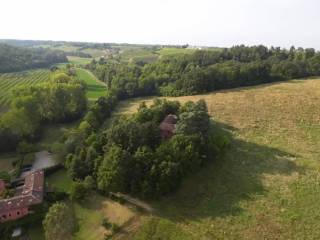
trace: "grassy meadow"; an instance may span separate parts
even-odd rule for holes
[[[97,99],[102,96],[105,96],[107,92],[106,89],[106,85],[102,82],[97,79],[92,73],[84,69],[77,68],[76,70],[76,74],[79,79],[84,81],[87,85],[87,98],[92,101]]]
[[[63,169],[60,170],[48,176],[46,180],[47,184],[51,187],[60,192],[64,192],[69,193],[71,189],[72,181],[71,177],[67,174],[67,170]]]
[[[286,82],[221,91],[205,95],[169,98],[183,102],[203,99],[207,102],[209,111],[217,127],[232,139],[230,146],[224,155],[217,158],[215,162],[189,177],[175,194],[150,203],[155,210],[152,216],[146,218],[142,227],[136,235],[136,239],[185,239],[186,234],[192,239],[320,239],[320,210],[319,206],[320,198],[319,170],[320,166],[320,108],[320,79],[310,79],[308,80],[294,80]],[[152,98],[122,102],[116,114],[129,114],[135,111],[140,103],[144,100],[151,104]]]
[[[105,229],[102,225],[102,219],[107,218],[109,222],[116,223],[119,227],[120,225],[124,231],[126,228],[126,224],[135,222],[138,215],[135,211],[126,206],[105,198],[96,194],[92,196],[89,200],[84,203],[75,203],[74,206],[76,216],[79,222],[79,229],[75,235],[75,240],[105,240],[104,234],[111,234],[110,230]],[[121,232],[118,234],[121,235]]]
[[[143,61],[149,63],[153,62],[157,60],[159,56],[156,52],[151,49],[141,48],[136,48],[132,47],[134,48],[124,48],[120,53],[121,60],[127,62],[134,62]]]

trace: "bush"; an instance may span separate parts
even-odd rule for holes
[[[82,182],[81,182],[75,181],[77,182],[73,182],[71,188],[70,192],[70,196],[71,200],[77,200],[79,201],[84,200],[88,193],[88,189],[86,185]]]
[[[116,225],[118,224],[112,223],[111,226],[111,230],[113,234],[115,234],[119,232],[121,228],[119,227],[121,226]]]
[[[34,162],[35,158],[35,154],[33,153],[28,153],[24,155],[23,160],[23,165],[32,165]]]
[[[11,181],[11,177],[9,173],[5,171],[0,171],[0,179],[4,180],[6,182],[10,182]]]
[[[108,220],[109,219],[105,218],[102,220],[102,226],[106,229],[111,229],[112,225]]]

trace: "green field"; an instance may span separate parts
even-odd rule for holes
[[[163,48],[158,51],[159,55],[163,56],[167,56],[181,54],[191,54],[195,52],[197,50],[193,49],[177,48]]]
[[[14,87],[24,85],[29,85],[48,81],[50,77],[50,71],[45,69],[41,69],[39,70],[33,70],[15,73],[10,73],[0,74],[0,110],[9,106],[10,102],[11,95],[11,91]]]
[[[153,62],[157,60],[159,56],[156,51],[151,50],[153,49],[141,48],[124,48],[120,53],[121,60],[127,62],[134,62],[143,61],[148,63]]]
[[[76,70],[76,74],[79,79],[84,81],[87,85],[87,96],[90,101],[95,100],[102,96],[105,96],[107,92],[106,88],[107,89],[105,84],[97,79],[92,73],[84,69],[77,68]]]
[[[69,63],[77,65],[84,65],[89,64],[92,60],[92,58],[84,58],[72,56],[68,56],[67,58],[68,58]]]
[[[80,203],[73,203],[76,217],[78,220],[79,228],[75,235],[75,240],[105,240],[104,234],[111,234],[110,230],[105,229],[102,225],[102,221],[105,217],[110,222],[114,223],[121,227],[126,236],[126,226],[128,222],[132,223],[136,223],[139,216],[135,211],[126,206],[106,198],[97,194],[91,194],[90,198],[84,202]],[[118,236],[118,237],[114,239],[123,239]]]
[[[60,170],[52,174],[46,178],[46,181],[51,188],[52,186],[55,190],[63,192],[70,192],[71,187],[72,183],[72,180],[67,173],[68,172],[64,169],[62,170]]]
[[[217,126],[233,139],[229,148],[224,155],[219,157],[216,161],[190,176],[182,185],[178,191],[172,195],[150,203],[155,209],[154,216],[160,219],[153,222],[147,221],[137,235],[137,239],[184,239],[185,234],[194,239],[320,239],[320,210],[319,206],[320,196],[319,172],[320,168],[320,107],[320,79],[311,79],[309,80],[296,80],[280,83],[222,91],[205,95],[170,98],[184,102],[190,100],[205,99],[208,105],[208,109]],[[142,99],[122,103],[116,114],[135,112]],[[161,234],[170,233],[163,238],[151,238],[150,234],[156,237]],[[148,98],[148,104],[152,101]]]

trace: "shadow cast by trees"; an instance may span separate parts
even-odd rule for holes
[[[289,175],[295,172],[300,172],[304,170],[291,160],[297,157],[287,152],[234,138],[232,135],[233,127],[225,125],[221,123],[216,123],[217,129],[227,136],[231,141],[229,146],[224,153],[217,157],[215,161],[207,164],[201,170],[190,175],[183,183],[178,191],[171,195],[153,203],[153,206],[159,216],[175,221],[179,221],[183,222],[187,219],[195,220],[208,217],[213,218],[240,215],[244,209],[240,205],[240,201],[253,199],[254,196],[266,194],[267,191],[263,183],[263,174],[280,175]]]

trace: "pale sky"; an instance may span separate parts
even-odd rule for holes
[[[286,47],[295,46],[320,48],[320,0],[315,0],[0,0],[0,38],[79,41],[130,43],[170,44],[184,44],[226,47],[239,44],[253,45],[260,44]]]

